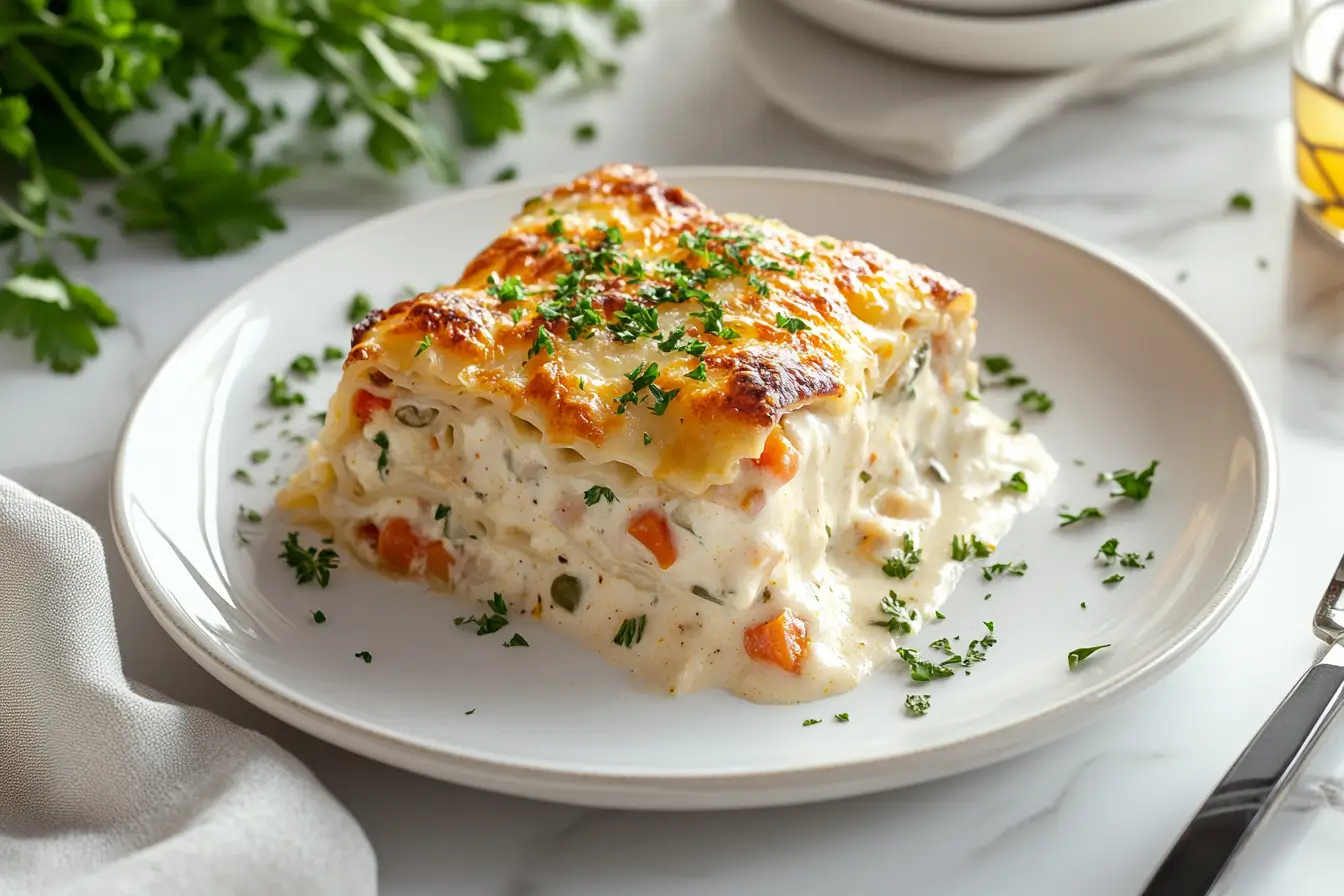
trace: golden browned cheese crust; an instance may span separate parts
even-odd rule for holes
[[[588,456],[627,462],[643,473],[695,491],[728,478],[737,461],[758,455],[770,431],[784,415],[801,408],[841,412],[866,392],[880,390],[922,341],[974,312],[974,296],[957,282],[865,243],[806,236],[777,221],[716,213],[682,189],[665,184],[647,167],[620,164],[602,167],[527,203],[508,229],[471,261],[455,284],[375,312],[355,329],[344,376],[357,380],[368,367],[415,381],[416,387],[484,397],[537,426],[550,444],[570,446]],[[657,377],[634,401],[624,401],[641,364],[657,363]],[[593,309],[575,332],[576,304],[572,287],[575,268],[588,272],[578,293]],[[633,311],[643,315],[642,334],[632,339],[619,330]],[[657,392],[675,394],[658,412]],[[666,342],[679,326],[683,339]],[[704,343],[700,354],[684,347]]]

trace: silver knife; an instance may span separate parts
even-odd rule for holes
[[[1313,632],[1330,646],[1320,660],[1305,674],[1256,735],[1192,819],[1143,892],[1143,896],[1199,896],[1220,890],[1248,863],[1249,845],[1258,826],[1286,804],[1301,770],[1344,703],[1344,562],[1342,558],[1314,614]]]

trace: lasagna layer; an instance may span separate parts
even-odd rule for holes
[[[846,690],[886,661],[942,602],[969,561],[984,555],[1049,485],[1056,468],[1034,436],[1015,433],[970,396],[975,390],[973,294],[955,282],[869,245],[801,234],[776,221],[717,214],[641,167],[608,166],[528,203],[506,233],[474,259],[455,285],[373,313],[359,326],[323,431],[280,501],[305,521],[328,525],[347,548],[372,566],[478,600],[500,591],[514,613],[529,613],[671,693],[720,686],[759,701],[799,701]],[[1019,473],[1027,491],[1001,487]]]

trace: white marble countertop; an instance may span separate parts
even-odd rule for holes
[[[981,771],[893,793],[806,807],[742,813],[638,814],[548,805],[458,788],[379,765],[299,733],[244,703],[190,661],[153,622],[112,549],[106,496],[114,446],[130,405],[160,360],[207,310],[254,274],[328,233],[440,191],[417,174],[391,182],[361,175],[298,183],[284,195],[290,230],[239,256],[187,263],[152,241],[112,239],[88,275],[123,313],[124,326],[105,335],[103,355],[77,377],[59,377],[32,366],[26,347],[0,339],[0,399],[10,420],[0,448],[0,471],[91,520],[108,542],[119,633],[127,675],[268,733],[306,762],[363,824],[378,854],[384,893],[622,894],[783,892],[787,891],[1135,895],[1208,791],[1321,648],[1309,630],[1310,613],[1343,547],[1333,510],[1344,502],[1344,378],[1330,381],[1329,349],[1344,355],[1343,304],[1316,304],[1309,326],[1320,347],[1315,360],[1290,357],[1286,332],[1304,317],[1285,284],[1294,220],[1279,151],[1279,126],[1288,114],[1288,66],[1281,52],[1126,99],[1077,109],[1036,130],[980,169],[937,185],[1037,217],[1123,255],[1172,285],[1218,331],[1244,362],[1273,416],[1283,466],[1278,524],[1260,576],[1229,621],[1192,660],[1085,731],[1035,752]],[[505,163],[528,175],[570,172],[612,159],[656,164],[732,163],[831,169],[910,179],[910,172],[861,157],[810,132],[767,104],[734,62],[722,2],[666,4],[628,54],[625,74],[615,91],[536,107],[526,136],[466,162],[466,184],[480,184]],[[1271,881],[1247,893],[1337,894],[1331,862],[1344,840],[1344,790],[1326,780],[1308,836],[1276,860]],[[1226,215],[1226,199],[1240,189],[1257,200],[1251,215]],[[600,138],[578,146],[568,136],[580,120],[596,121]],[[694,64],[677,64],[692,47]]]

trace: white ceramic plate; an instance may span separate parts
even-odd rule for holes
[[[903,5],[954,14],[990,16],[1009,16],[1085,8],[1110,3],[1132,2],[1132,0],[907,0]],[[896,2],[896,0],[885,0],[885,2]]]
[[[825,28],[884,51],[942,67],[991,72],[1039,72],[1102,65],[1190,42],[1230,24],[1260,0],[1133,0],[1068,11],[1009,17],[961,15],[915,8],[883,0],[779,0]]]
[[[923,719],[905,715],[908,676],[893,667],[850,693],[808,705],[761,707],[717,691],[675,698],[643,691],[627,675],[527,620],[514,623],[533,646],[515,650],[451,624],[469,605],[385,581],[352,563],[337,570],[329,589],[298,585],[276,554],[288,526],[270,506],[269,477],[295,468],[301,448],[280,431],[313,432],[306,412],[321,408],[337,377],[334,363],[305,390],[313,401],[287,422],[263,404],[267,378],[296,356],[344,340],[344,308],[355,289],[390,300],[401,285],[449,282],[540,184],[513,185],[462,193],[371,221],[304,251],[253,281],[208,316],[162,366],[131,415],[119,450],[111,497],[117,543],[153,614],[187,652],[240,695],[301,729],[382,761],[455,782],[538,798],[631,809],[740,807],[812,801],[906,785],[997,761],[1063,735],[1189,655],[1230,612],[1260,561],[1269,533],[1276,490],[1272,445],[1263,410],[1227,348],[1161,287],[1121,263],[1018,218],[954,197],[878,180],[817,173],[740,169],[684,169],[663,172],[716,207],[779,217],[806,231],[870,240],[953,275],[980,290],[981,350],[1008,353],[1057,403],[1048,417],[1030,421],[1064,468],[1044,507],[1020,521],[995,557],[1029,562],[1029,575],[991,584],[971,574],[916,647],[940,636],[978,637],[992,619],[1000,642],[973,674],[913,688],[932,694],[933,710]],[[1151,499],[1097,523],[1056,529],[1055,504],[1109,506],[1095,472],[1155,459],[1162,460]],[[1157,560],[1109,590],[1092,556],[1109,536],[1131,551],[1156,550]],[[236,531],[240,503],[267,514],[241,544]],[[1113,643],[1072,673],[1065,660],[1071,648]],[[1011,394],[989,389],[985,400],[1010,410]],[[271,460],[252,468],[246,456],[256,449],[271,449]],[[254,469],[255,486],[230,479],[238,467]]]

